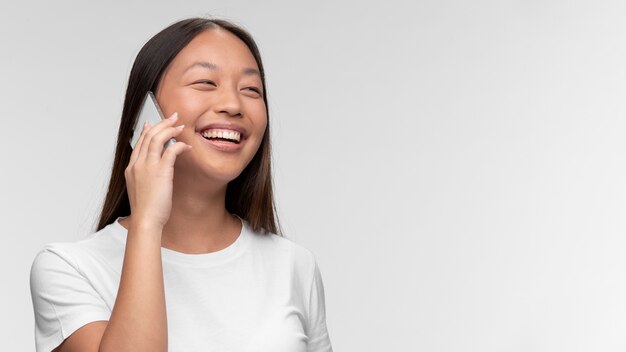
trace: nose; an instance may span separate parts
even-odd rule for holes
[[[217,95],[217,100],[215,101],[214,108],[215,112],[219,114],[226,114],[233,117],[241,117],[241,103],[238,95],[236,89],[228,87],[222,87]]]

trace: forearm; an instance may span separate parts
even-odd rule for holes
[[[131,225],[128,232],[124,259],[119,288],[110,319],[101,341],[99,351],[103,352],[114,351],[118,352],[131,351],[167,351],[167,325],[161,253],[161,229],[140,224]]]

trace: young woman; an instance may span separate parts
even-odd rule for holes
[[[31,290],[35,314],[37,351],[160,351],[279,352],[332,351],[325,316],[324,290],[320,272],[313,253],[279,234],[272,193],[268,108],[263,66],[255,42],[245,30],[225,20],[194,18],[175,23],[151,38],[138,54],[130,74],[119,131],[113,169],[97,232],[78,242],[48,244],[35,258],[31,272]],[[129,143],[140,106],[149,90],[154,93],[166,119],[153,126],[146,125],[134,150]],[[171,137],[178,142],[165,147]]]

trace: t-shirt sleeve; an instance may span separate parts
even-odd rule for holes
[[[310,292],[308,326],[309,324],[308,333],[307,352],[333,352],[326,324],[325,301],[324,287],[320,270],[316,261],[315,262],[313,278]]]
[[[87,279],[79,271],[69,258],[62,256],[57,253],[45,249],[38,253],[33,262],[30,274],[30,286],[35,318],[35,340],[37,352],[50,352],[74,332],[88,323],[101,320],[108,321],[111,313],[109,308]]]

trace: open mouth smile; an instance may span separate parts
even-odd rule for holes
[[[240,132],[228,129],[216,128],[212,128],[199,132],[198,135],[204,140],[202,141],[215,149],[221,151],[228,152],[232,152],[237,151],[241,149],[245,141],[242,137]]]

